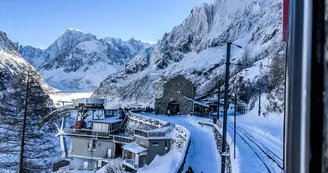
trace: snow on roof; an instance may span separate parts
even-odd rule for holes
[[[172,132],[168,133],[166,133],[165,136],[159,136],[149,137],[146,139],[151,140],[166,140],[164,139],[170,140],[174,137]]]
[[[106,160],[104,158],[98,157],[83,156],[77,155],[69,155],[69,157],[73,157],[86,159],[99,160]]]
[[[192,99],[185,96],[183,96],[184,98],[190,101],[193,101],[194,103],[195,104],[206,107],[208,107],[210,106],[206,104],[198,101],[196,101]]]
[[[64,172],[69,173],[94,173],[94,171],[80,170],[67,170]]]
[[[170,127],[161,127],[156,129],[150,130],[146,131],[148,132],[167,132],[168,131]]]
[[[125,150],[126,150],[130,151],[134,153],[141,153],[148,150],[147,148],[142,147],[137,144],[137,143],[134,142],[132,143],[127,144],[121,147]]]
[[[173,127],[162,127],[157,129],[146,131],[152,133],[157,133],[157,132],[161,133],[165,133],[165,136],[159,136],[153,135],[155,136],[150,136],[146,139],[152,140],[150,139],[170,139],[174,138],[173,128],[172,130],[171,128]]]
[[[194,101],[194,105],[195,104],[205,107],[209,107],[210,106],[206,104],[198,101]]]

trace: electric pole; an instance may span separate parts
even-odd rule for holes
[[[235,88],[235,100],[234,115],[234,158],[235,160],[236,152],[236,117],[237,103],[237,88]]]
[[[226,148],[226,140],[227,122],[227,118],[228,100],[228,96],[229,78],[230,58],[230,54],[231,46],[232,42],[227,42],[227,48],[226,65],[225,83],[224,104],[224,110],[223,127],[223,134],[222,147],[221,158],[222,156],[221,167],[221,173],[225,173],[226,155],[227,157]]]
[[[220,91],[221,93],[220,89],[221,85],[221,80],[219,79],[218,93],[218,102],[217,113],[217,117],[219,121],[220,111],[219,109],[220,105]]]

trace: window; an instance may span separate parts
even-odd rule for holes
[[[107,152],[107,157],[110,158],[112,157],[112,153],[111,149],[108,149]]]
[[[144,140],[140,140],[139,138],[139,143],[142,144],[144,144]]]
[[[83,166],[84,164],[84,168],[85,170],[88,169],[88,162],[84,162]]]
[[[97,147],[96,141],[92,140],[88,143],[87,148],[89,150],[95,150]]]
[[[96,131],[108,132],[108,124],[98,123],[94,123],[93,126],[93,130]]]
[[[158,142],[154,142],[153,141],[152,146],[159,146],[159,143]]]
[[[165,142],[165,147],[168,147],[168,142]]]
[[[102,166],[102,161],[100,159],[98,162],[98,168],[101,168]]]

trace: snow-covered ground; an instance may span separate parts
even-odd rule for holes
[[[271,114],[267,117],[259,117],[257,113],[257,109],[254,109],[246,114],[237,116],[236,154],[236,158],[233,157],[234,147],[233,145],[234,135],[233,123],[234,119],[233,114],[228,116],[228,124],[227,128],[228,132],[227,140],[230,146],[232,166],[233,173],[264,173],[262,172],[280,173],[282,164],[283,152],[283,114]],[[201,127],[197,122],[207,122],[211,123],[211,120],[189,116],[173,116],[169,117],[160,115],[148,114],[142,113],[144,115],[169,122],[179,124],[187,128],[191,133],[191,143],[184,170],[185,172],[188,166],[192,166],[195,172],[220,172],[220,168],[221,158],[218,153],[211,128],[205,126]],[[168,154],[166,157],[170,157]],[[220,118],[222,121],[222,116]]]
[[[177,149],[173,149],[166,154],[162,156],[158,156],[158,154],[153,161],[148,165],[139,169],[138,168],[138,173],[151,173],[155,171],[156,170],[161,170],[161,172],[170,173],[176,166],[182,156],[182,154],[177,151],[175,150]]]
[[[66,92],[58,90],[50,93],[49,94],[50,98],[52,99],[56,107],[57,106],[62,106],[62,103],[59,101],[66,101],[70,102],[73,100],[71,99],[84,98],[89,98],[92,94],[92,92]]]
[[[185,163],[183,172],[185,172],[190,165],[195,173],[199,173],[202,171],[205,173],[211,173],[220,172],[221,157],[218,153],[213,133],[211,128],[206,126],[200,126],[197,122],[205,122],[209,123],[211,120],[196,117],[188,116],[173,116],[167,117],[169,116],[149,114],[143,113],[144,115],[165,121],[183,126],[189,130],[191,134],[191,142],[188,153],[186,159],[186,163]]]
[[[281,114],[273,115],[269,115],[270,119],[258,116],[256,108],[247,114],[243,115],[237,115],[236,120],[237,124],[236,133],[236,160],[239,166],[239,173],[246,173],[281,172],[281,168],[280,168],[283,164],[282,157],[283,159],[283,117]],[[229,154],[233,154],[234,127],[233,128],[234,119],[233,115],[229,115],[228,120],[227,131],[229,135],[227,140],[230,145],[232,152]],[[233,160],[233,155],[231,157]]]
[[[278,166],[282,166],[283,148],[283,114],[269,114],[268,117],[258,117],[257,102],[255,105],[255,109],[244,115],[237,115],[237,120],[236,159],[233,159],[233,148],[234,133],[233,124],[234,118],[230,110],[230,114],[228,117],[228,124],[227,129],[228,135],[227,140],[230,146],[232,163],[232,168],[234,173],[256,173],[269,172],[268,169],[273,173],[282,171]],[[190,165],[196,173],[202,171],[205,173],[220,172],[221,158],[217,150],[213,133],[211,128],[206,126],[200,126],[197,122],[203,122],[212,123],[212,120],[190,116],[166,116],[142,113],[143,115],[168,122],[178,124],[188,129],[191,134],[191,142],[184,169],[185,172]],[[153,163],[137,171],[147,173],[151,170],[161,170],[168,173],[169,168],[173,168],[180,159],[182,155],[176,151],[172,150],[164,156],[157,156]],[[75,98],[89,97],[91,93],[57,93],[55,94],[51,94],[51,98],[56,102],[60,100],[68,101]],[[220,120],[222,120],[222,116],[221,114]]]

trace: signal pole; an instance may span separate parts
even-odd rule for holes
[[[236,152],[236,116],[237,102],[237,90],[235,87],[235,100],[234,115],[234,158],[235,160]]]
[[[225,173],[226,159],[227,154],[226,151],[226,140],[227,122],[227,118],[228,100],[228,93],[229,81],[230,55],[231,46],[232,42],[227,42],[227,48],[226,65],[225,83],[224,104],[224,110],[223,127],[223,132],[222,149],[221,155],[222,159],[221,164],[221,173]]]

